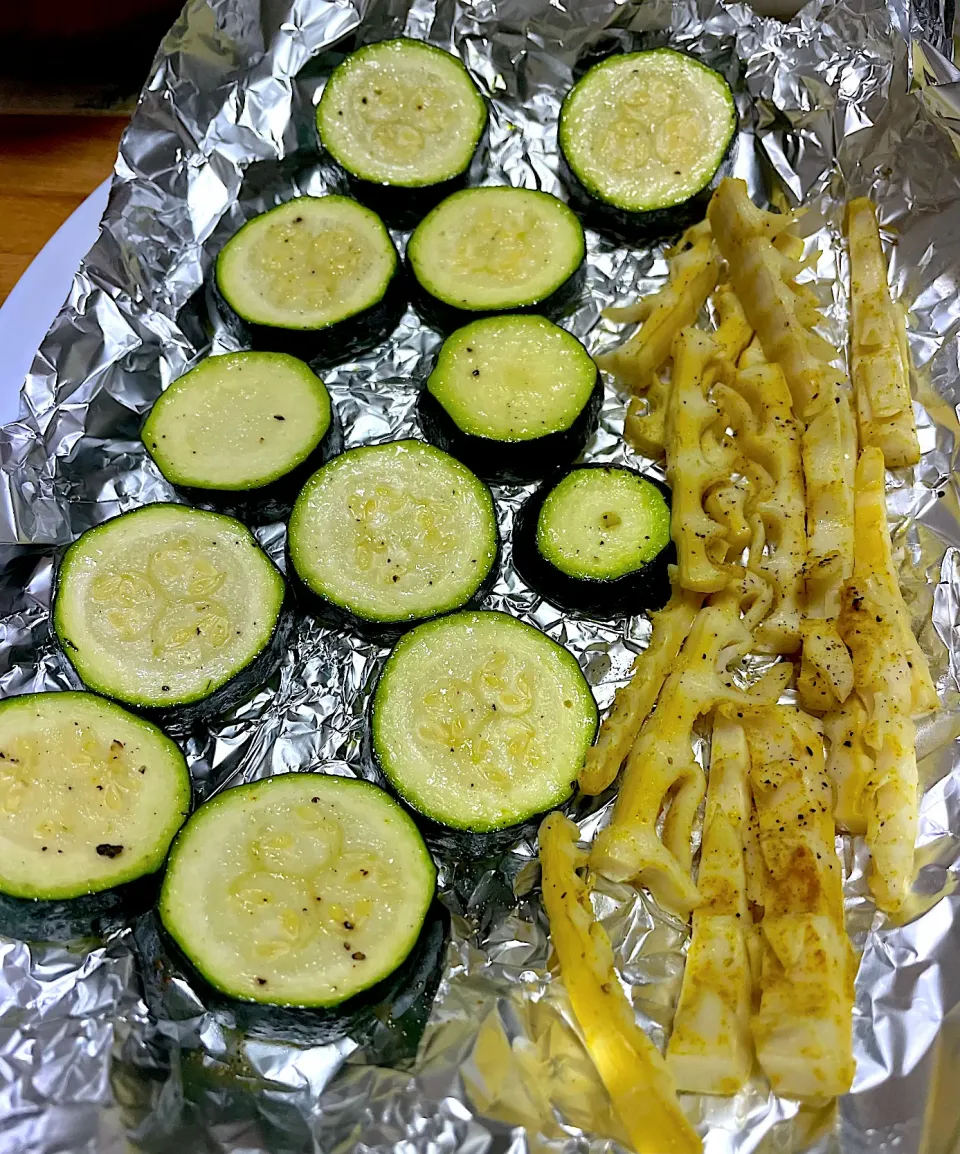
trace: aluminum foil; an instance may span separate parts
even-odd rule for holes
[[[683,1098],[710,1154],[817,1151],[949,1154],[960,1129],[960,897],[954,890],[960,864],[960,508],[954,475],[960,396],[960,86],[949,56],[952,11],[898,0],[811,4],[788,26],[719,0],[356,0],[192,0],[161,46],[122,148],[102,230],[24,385],[21,419],[0,431],[0,693],[73,687],[75,678],[48,639],[49,584],[57,548],[108,516],[173,495],[141,449],[137,428],[158,392],[205,354],[233,347],[207,292],[212,256],[245,218],[293,194],[337,187],[316,155],[311,115],[329,70],[352,45],[403,32],[459,51],[491,103],[490,151],[476,179],[557,191],[555,121],[576,61],[585,50],[665,42],[694,50],[734,83],[743,126],[736,165],[757,198],[806,205],[807,275],[823,299],[825,336],[844,345],[848,302],[840,226],[843,197],[871,193],[889,230],[893,283],[908,312],[923,463],[894,477],[890,497],[905,586],[945,707],[920,733],[924,782],[916,895],[901,925],[875,914],[865,882],[863,845],[843,841],[850,930],[862,953],[855,1017],[857,1080],[835,1109],[815,1111],[772,1096],[759,1081],[733,1099]],[[143,1151],[408,1154],[619,1150],[620,1129],[580,1041],[550,959],[534,847],[523,841],[484,861],[441,855],[441,895],[452,925],[438,992],[384,1008],[350,1035],[330,1041],[307,1019],[265,1026],[204,998],[158,947],[150,913],[92,940],[53,944],[0,936],[0,1149],[20,1154]],[[199,799],[238,782],[297,769],[360,775],[365,706],[385,651],[304,618],[279,675],[239,709],[185,743]],[[595,897],[640,1023],[662,1044],[679,990],[688,930],[640,892],[602,882]],[[418,379],[439,340],[409,312],[388,345],[325,374],[352,445],[417,433],[414,410]],[[574,651],[605,708],[649,634],[642,617],[612,627],[564,616],[529,592],[513,571],[508,544],[490,604],[534,623]],[[660,248],[623,249],[590,233],[588,290],[565,324],[597,350],[622,338],[598,312],[661,285],[666,269]],[[620,438],[625,404],[609,383],[600,426],[585,455],[592,460],[629,460]],[[578,812],[587,839],[607,817],[609,797]],[[525,489],[497,489],[505,536]],[[283,526],[257,531],[266,549],[282,559]]]

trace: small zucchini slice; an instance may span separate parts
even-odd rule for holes
[[[514,533],[514,559],[521,576],[542,595],[562,608],[604,619],[663,608],[670,595],[668,565],[674,554],[670,531],[669,490],[664,485],[623,466],[585,465],[574,468],[557,482],[543,486],[523,505]]]
[[[264,1004],[309,1007],[336,1006],[394,973],[415,947],[435,892],[436,870],[414,822],[388,794],[367,782],[309,773],[290,773],[224,791],[195,811],[174,843],[160,896],[159,913],[163,926],[208,984],[229,997]]]
[[[383,221],[371,210],[344,195],[295,198],[251,219],[227,241],[216,260],[215,281],[221,299],[246,330],[254,347],[334,364],[375,346],[387,337],[399,321],[405,302],[398,278],[399,257]]]
[[[675,234],[704,215],[711,191],[736,139],[738,116],[731,89],[722,75],[689,56],[665,47],[652,50],[614,55],[592,66],[568,93],[561,108],[558,142],[571,196],[598,224],[628,236]]]
[[[83,692],[28,693],[0,702],[0,893],[13,897],[54,901],[99,893],[152,874],[162,866],[173,838],[190,809],[191,786],[185,759],[176,744],[155,726],[112,703]]]
[[[462,182],[484,134],[488,118],[485,102],[463,63],[453,54],[418,40],[398,38],[365,45],[345,58],[329,78],[317,109],[317,125],[321,144],[348,176],[353,192],[398,226],[410,225]]]
[[[538,315],[511,315],[486,318],[462,327],[446,339],[420,398],[419,415],[428,438],[463,461],[486,480],[526,481],[540,478],[552,469],[567,464],[578,456],[595,427],[602,399],[602,387],[597,367],[583,345],[569,333]]]
[[[245,526],[230,517],[159,502],[121,515],[85,532],[66,551],[59,570],[53,610],[54,629],[66,656],[88,688],[136,707],[170,711],[166,717],[182,721],[214,716],[238,703],[269,676],[278,665],[284,641],[282,610],[285,591],[284,579]]]
[[[439,329],[448,332],[470,320],[495,313],[536,312],[552,320],[568,311],[579,295],[584,278],[585,238],[579,220],[566,204],[546,192],[501,186],[466,189],[448,196],[429,213],[414,231],[407,248],[407,262],[419,289],[414,303],[425,319]]]
[[[459,609],[481,594],[495,577],[500,539],[491,491],[463,464],[432,446],[413,440],[350,449],[327,464],[310,479],[296,502],[288,530],[289,552],[295,572],[307,589],[349,624],[399,630],[417,621]]]
[[[372,747],[376,760],[392,786],[409,805],[433,821],[456,830],[486,833],[514,826],[569,799],[597,728],[598,716],[593,694],[574,656],[537,629],[501,612],[463,612],[421,625],[407,633],[392,650],[378,682],[372,706]]]
[[[341,447],[342,439],[326,387],[304,362],[283,353],[239,352],[209,357],[172,384],[156,401],[143,426],[140,438],[165,478],[193,504],[262,524],[287,516],[300,489],[309,476]]]

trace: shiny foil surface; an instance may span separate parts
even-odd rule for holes
[[[862,844],[844,841],[850,933],[862,953],[855,1016],[856,1083],[835,1109],[813,1110],[772,1096],[759,1081],[735,1098],[682,1098],[710,1154],[818,1151],[950,1154],[960,1128],[960,697],[960,508],[954,475],[960,395],[960,75],[948,60],[952,15],[936,3],[866,0],[810,4],[787,26],[718,0],[356,0],[192,0],[161,46],[135,116],[123,139],[104,226],[26,380],[20,420],[0,431],[0,690],[4,695],[77,685],[48,632],[51,581],[58,550],[86,528],[122,511],[174,497],[138,441],[139,423],[160,391],[206,353],[236,347],[216,315],[209,284],[213,256],[245,219],[297,193],[337,189],[336,178],[318,157],[312,113],[330,69],[353,45],[403,33],[457,50],[491,103],[490,147],[472,178],[563,192],[557,173],[556,114],[583,53],[669,42],[722,69],[733,84],[743,125],[735,165],[758,200],[805,206],[808,270],[825,306],[824,335],[844,346],[848,306],[841,222],[845,196],[872,195],[888,240],[894,291],[908,311],[923,462],[891,476],[890,501],[906,594],[941,693],[943,712],[920,727],[923,785],[916,891],[901,925],[876,914],[868,893]],[[11,1154],[111,1154],[119,1150],[293,1154],[505,1154],[619,1150],[620,1129],[579,1039],[550,955],[533,843],[524,840],[481,861],[439,851],[441,898],[452,924],[438,991],[380,1008],[346,1037],[332,1041],[308,1014],[261,1022],[241,1007],[210,1002],[163,953],[150,912],[114,918],[105,937],[56,945],[0,908],[0,1064],[0,1149]],[[362,775],[366,704],[386,650],[303,617],[280,673],[238,710],[185,742],[198,800],[238,782],[296,770]],[[352,445],[418,434],[414,408],[420,378],[440,339],[409,311],[388,345],[324,374]],[[595,898],[640,1022],[662,1045],[679,989],[688,930],[640,892],[600,881]],[[563,615],[524,586],[511,566],[509,528],[524,488],[496,488],[506,541],[502,575],[487,601],[540,627],[575,652],[605,709],[650,631],[642,616],[609,626]],[[621,247],[590,232],[588,284],[579,308],[563,322],[595,351],[623,338],[598,313],[663,283],[662,248]],[[608,382],[602,422],[585,455],[592,460],[632,459],[620,438],[625,404]],[[577,811],[586,838],[607,819],[609,794]],[[284,528],[257,530],[268,551],[282,561]]]

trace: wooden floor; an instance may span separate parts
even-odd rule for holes
[[[0,116],[0,305],[30,262],[72,211],[111,173],[126,118],[107,116]]]

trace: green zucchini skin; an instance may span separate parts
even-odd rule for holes
[[[689,197],[670,205],[642,210],[630,210],[609,202],[590,190],[579,177],[574,162],[568,157],[564,147],[562,127],[558,126],[558,156],[560,177],[568,193],[570,203],[587,226],[625,243],[647,242],[679,236],[685,229],[704,219],[709,202],[714,190],[723,178],[732,174],[737,150],[738,132],[735,119],[731,137],[710,181]],[[649,44],[643,44],[634,52],[613,51],[603,55],[587,54],[576,68],[577,81],[565,96],[561,106],[560,126],[574,90],[589,72],[608,61],[621,57],[666,51],[687,58],[703,68],[708,67],[693,54],[651,40]]]
[[[430,805],[410,794],[407,785],[392,775],[379,745],[377,713],[389,683],[395,650],[381,668],[368,704],[361,754],[365,778],[374,781],[393,796],[417,824],[426,843],[432,851],[450,853],[466,859],[478,860],[502,853],[519,840],[533,836],[544,814],[555,809],[566,811],[572,805],[577,786],[573,769],[569,786],[565,782],[551,800],[544,799],[544,807],[531,814],[528,809],[510,825],[491,825],[487,822],[447,824],[429,811]],[[587,692],[589,707],[583,718],[589,717],[590,734],[589,743],[594,741],[599,724],[599,716],[592,690],[581,671],[582,682]],[[509,613],[481,613],[477,617],[510,617]],[[565,649],[566,657],[579,668],[575,658]],[[429,628],[431,623],[424,623],[423,628]]]
[[[241,1033],[266,1040],[283,1041],[303,1045],[324,1045],[349,1036],[361,1041],[385,1029],[396,1031],[407,1049],[399,1051],[398,1057],[413,1057],[440,983],[450,930],[450,913],[435,899],[428,911],[419,938],[399,968],[375,985],[332,1008],[304,1008],[259,1004],[229,998],[211,986],[189,960],[153,911],[135,923],[133,935],[138,966],[148,1007],[158,1017],[170,1018],[170,983],[173,978],[185,979],[208,1011],[230,1013]]]
[[[277,672],[292,641],[296,628],[295,598],[289,586],[270,641],[247,666],[207,698],[203,700],[170,707],[146,707],[118,701],[125,708],[143,717],[177,738],[185,738],[198,726],[208,724],[241,704],[267,682]],[[59,647],[69,662],[69,649],[57,638]]]
[[[424,622],[454,613],[480,608],[499,577],[502,559],[502,542],[498,534],[495,556],[488,574],[469,601],[460,606],[455,606],[426,618],[419,618],[398,622],[382,622],[363,617],[331,602],[318,595],[299,577],[287,546],[286,557],[287,579],[295,591],[298,606],[319,622],[332,629],[353,634],[373,644],[391,646],[408,630]]]
[[[67,942],[89,937],[102,938],[125,928],[133,920],[150,910],[159,894],[162,870],[110,889],[69,899],[42,900],[16,897],[0,894],[0,934],[27,941]]]
[[[440,300],[419,284],[408,261],[404,262],[411,295],[411,302],[423,321],[445,337],[469,322],[497,315],[533,314],[555,321],[572,311],[579,301],[583,293],[586,273],[586,255],[577,269],[552,293],[539,301],[516,307],[485,310],[468,310],[459,308]]]
[[[424,384],[418,399],[418,418],[425,437],[433,444],[460,460],[482,479],[491,482],[524,483],[541,479],[554,470],[570,463],[578,457],[596,428],[603,399],[603,385],[598,371],[595,386],[587,403],[569,428],[534,439],[513,442],[499,441],[462,431]]]
[[[342,177],[354,197],[378,213],[391,226],[400,229],[412,228],[439,200],[467,185],[467,173],[478,169],[478,155],[483,149],[489,122],[488,104],[459,56],[417,39],[401,36],[358,46],[345,57],[329,77],[318,105],[314,122],[320,152]],[[443,90],[438,97],[448,111],[462,105],[462,114],[442,127],[421,123],[393,124],[392,133],[406,131],[433,133],[442,146],[452,150],[442,164],[412,162],[405,175],[396,171],[392,180],[383,166],[370,153],[383,151],[372,147],[365,156],[355,154],[338,129],[353,129],[353,135],[366,135],[356,131],[360,110],[356,105],[357,90],[350,99],[351,81],[356,82],[358,74],[373,79],[377,72],[369,72],[370,65],[395,66],[402,75],[406,66],[417,64]],[[402,106],[411,93],[402,83],[399,89],[392,87],[395,78],[388,75],[385,84]],[[374,141],[385,124],[365,126]],[[427,85],[428,104],[437,92],[430,93],[430,79],[420,80]],[[432,150],[429,141],[423,141],[427,154]]]
[[[545,598],[566,611],[595,619],[606,620],[661,609],[670,598],[669,566],[676,562],[676,549],[672,541],[655,557],[639,570],[611,580],[576,578],[562,572],[543,556],[537,546],[537,521],[545,500],[562,478],[562,474],[553,477],[540,486],[521,508],[514,524],[513,557],[517,570],[524,581]],[[653,478],[637,473],[661,492],[669,505],[671,493],[667,486]],[[577,470],[606,468],[600,464],[577,465]]]
[[[563,152],[559,151],[559,171],[571,204],[586,226],[621,242],[636,243],[675,238],[691,226],[703,220],[711,197],[723,178],[733,173],[737,141],[734,136],[720,165],[710,183],[687,200],[677,205],[635,213],[618,208],[591,195],[570,166]]]
[[[200,509],[232,516],[250,526],[266,525],[287,518],[302,487],[315,471],[341,452],[344,446],[343,428],[336,406],[331,404],[331,422],[326,434],[310,455],[290,472],[264,486],[244,491],[230,491],[174,485],[175,491],[188,503]]]
[[[332,628],[354,633],[376,644],[392,644],[409,629],[428,620],[479,606],[494,585],[499,574],[502,554],[502,541],[496,517],[496,503],[488,486],[475,476],[467,482],[482,492],[491,514],[490,518],[491,540],[483,547],[493,553],[488,570],[471,595],[461,604],[449,603],[422,616],[417,615],[388,619],[365,615],[356,608],[350,608],[313,589],[299,573],[293,554],[292,543],[298,539],[296,514],[288,526],[285,567],[289,580],[296,590],[299,603],[318,620]],[[362,447],[348,451],[339,463],[345,465],[348,456],[376,446]],[[409,442],[421,451],[428,447],[419,442]],[[387,442],[382,448],[404,444]],[[435,457],[434,448],[428,448],[429,453]],[[456,467],[458,473],[462,471],[460,462]]]
[[[507,186],[483,186],[462,191],[442,201],[421,221],[407,243],[405,263],[412,286],[413,302],[424,321],[445,333],[480,318],[533,313],[551,321],[569,310],[581,294],[585,278],[587,245],[583,229],[575,213],[560,199],[543,191]],[[533,220],[537,226],[539,241],[528,231]],[[544,259],[530,247],[538,243]]]
[[[337,169],[353,197],[378,213],[388,226],[397,230],[408,230],[414,228],[429,211],[449,195],[468,187],[470,175],[469,169],[441,183],[413,188],[381,184],[361,179],[341,167],[329,154],[325,154],[331,165]],[[487,147],[487,130],[485,129],[471,164],[471,169],[481,163]]]
[[[407,281],[400,264],[382,299],[366,310],[321,329],[311,330],[296,330],[249,323],[236,313],[221,293],[214,278],[211,286],[217,310],[224,322],[242,344],[257,351],[287,353],[320,368],[335,366],[371,350],[384,342],[398,326],[406,309],[409,295]]]
[[[114,700],[126,709],[147,719],[174,737],[185,737],[197,726],[211,721],[241,704],[276,673],[290,644],[296,628],[295,597],[287,581],[283,602],[270,639],[251,662],[209,696],[201,700],[168,707],[143,706],[113,698],[99,689],[94,691],[109,700]],[[79,680],[70,660],[70,643],[57,632],[51,619],[49,627],[51,638]],[[55,603],[60,582],[62,564],[69,546],[61,551],[56,561],[51,602]]]

